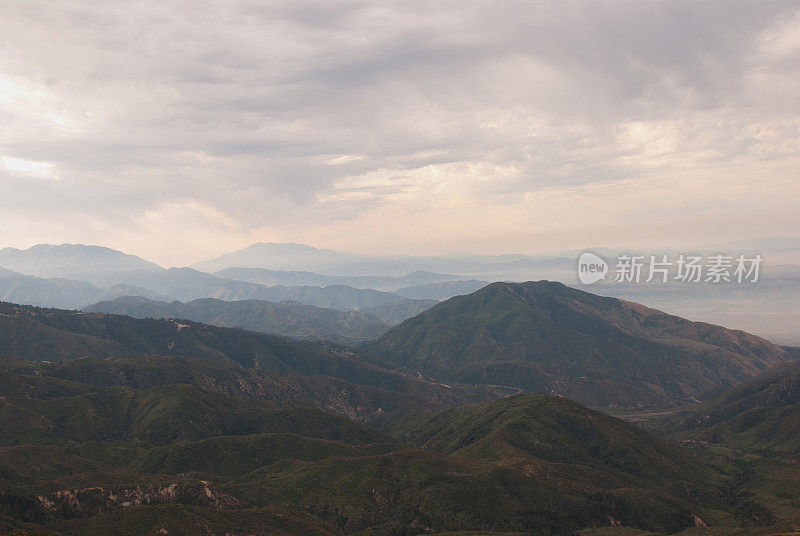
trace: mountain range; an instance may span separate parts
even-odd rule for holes
[[[207,389],[271,398],[290,399],[309,405],[336,410],[349,417],[368,422],[409,403],[408,408],[429,407],[440,408],[493,398],[511,390],[468,386],[455,388],[381,368],[367,362],[351,350],[328,343],[309,342],[186,321],[159,319],[137,319],[130,317],[36,308],[0,302],[0,356],[33,362],[46,361],[45,366],[57,368],[53,374],[64,379],[103,386],[150,387],[173,383],[197,384]],[[136,360],[136,356],[160,356],[155,360]]]
[[[199,529],[215,533],[304,534],[389,534],[470,529],[551,532],[597,524],[619,523],[651,530],[674,531],[693,525],[702,502],[676,492],[687,478],[708,495],[718,493],[712,470],[690,455],[616,419],[606,417],[598,428],[590,411],[555,398],[515,397],[499,402],[512,412],[527,411],[535,421],[551,422],[554,414],[560,415],[529,460],[530,467],[500,464],[490,457],[452,455],[416,448],[352,422],[318,410],[286,407],[279,403],[232,397],[189,386],[172,385],[148,389],[100,389],[94,393],[43,400],[13,397],[3,399],[0,474],[0,526],[57,534],[196,534]],[[563,438],[601,437],[619,432],[627,441],[614,447],[620,453],[640,451],[639,459],[609,480],[596,471],[593,480],[583,481],[578,475],[590,473],[602,451],[589,449],[577,457],[558,451]],[[496,407],[471,406],[476,426]],[[32,458],[43,464],[40,471],[29,470]],[[572,430],[571,421],[585,422],[586,429]],[[725,496],[711,500],[725,505]]]
[[[513,278],[526,277],[538,272],[541,276],[561,279],[574,276],[574,259],[565,257],[537,257],[525,255],[477,255],[462,253],[438,256],[382,255],[361,255],[316,248],[302,244],[284,243],[256,243],[241,250],[226,254],[214,259],[193,263],[191,267],[201,271],[212,273],[231,268],[258,268],[274,270],[302,270],[342,276],[371,276],[378,274],[385,276],[398,276],[412,272],[423,271],[450,274],[488,274],[495,278]]]
[[[419,270],[442,273],[468,275],[491,274],[493,279],[512,279],[529,278],[534,275],[571,282],[575,281],[575,261],[584,250],[569,250],[534,254],[478,254],[458,252],[435,256],[391,255],[363,255],[316,248],[304,244],[284,243],[255,243],[243,249],[192,264],[193,268],[206,272],[215,272],[231,268],[248,268],[278,270],[303,270],[344,276],[381,274],[392,276]],[[656,251],[650,250],[633,251],[625,248],[589,248],[608,258],[613,258],[623,253],[649,255],[690,253],[702,255],[729,254],[762,254],[767,265],[800,264],[800,237],[767,237],[719,244],[709,244],[680,249],[668,248]]]
[[[784,237],[702,246],[693,249],[692,254],[760,254],[765,258],[758,284],[683,284],[679,282],[643,284],[608,281],[581,287],[576,280],[575,262],[581,251],[564,251],[536,255],[483,255],[455,253],[433,257],[356,255],[295,244],[256,244],[210,263],[195,264],[214,273],[187,268],[164,269],[137,257],[106,248],[77,245],[38,245],[23,251],[7,247],[0,257],[0,299],[45,307],[80,308],[126,295],[141,296],[160,301],[191,301],[203,298],[234,300],[296,301],[320,307],[363,311],[367,308],[393,324],[411,317],[437,301],[469,293],[492,281],[520,281],[546,278],[574,284],[590,292],[613,295],[692,320],[724,325],[754,333],[780,344],[800,346],[799,315],[795,306],[800,297],[800,257],[794,259],[790,253],[800,246],[800,238]],[[393,295],[397,305],[381,304],[367,305],[359,289],[375,298],[374,290]],[[335,286],[351,287],[337,297],[320,295],[320,288]],[[610,262],[623,250],[608,248],[594,248]],[[644,255],[669,253],[674,256],[687,251],[667,250],[658,252],[626,252]],[[401,299],[416,299],[422,301],[400,304]],[[265,292],[265,287],[287,287]]]
[[[80,309],[98,302],[125,296],[137,296],[159,301],[190,301],[205,298],[214,298],[229,301],[247,300],[290,301],[343,311],[355,311],[379,306],[392,324],[414,315],[436,302],[418,287],[434,281],[443,285],[432,288],[430,294],[440,299],[471,289],[474,284],[463,285],[457,276],[421,272],[411,273],[404,276],[355,278],[328,276],[313,273],[261,271],[228,270],[221,274],[231,276],[227,278],[187,268],[165,269],[136,257],[105,248],[67,244],[59,246],[39,245],[23,251],[8,247],[0,252],[0,299],[29,305]],[[408,290],[415,298],[371,288],[370,284],[395,290]],[[24,272],[19,273],[8,266]]]
[[[212,275],[224,279],[249,282],[269,286],[275,285],[294,286],[319,286],[342,285],[358,288],[365,288],[392,292],[404,288],[450,281],[457,282],[461,280],[460,276],[419,271],[398,276],[375,275],[369,276],[348,276],[326,275],[313,272],[299,271],[274,270],[263,268],[251,268],[231,267],[213,273]]]
[[[777,534],[800,513],[787,467],[796,450],[794,385],[798,350],[782,348],[747,333],[691,322],[630,302],[598,296],[550,281],[493,284],[465,296],[455,296],[396,326],[376,341],[352,348],[172,318],[135,318],[122,314],[129,305],[149,317],[204,315],[211,321],[261,324],[276,321],[279,309],[312,311],[302,329],[315,329],[312,319],[333,311],[291,304],[205,299],[185,304],[125,298],[103,304],[116,314],[64,310],[0,303],[0,434],[0,530],[52,535],[117,534],[278,534],[383,535],[437,533],[468,535],[559,534],[597,530],[607,534],[693,533],[710,524],[716,534]],[[580,403],[669,416],[661,436]],[[739,458],[755,455],[782,465],[753,465]],[[718,392],[702,404],[691,402],[710,388]],[[344,322],[351,314],[335,311]],[[777,443],[763,443],[770,433]]]

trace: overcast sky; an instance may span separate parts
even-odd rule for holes
[[[761,236],[800,235],[800,4],[796,1],[634,2],[404,2],[106,1],[0,0],[0,247],[69,242],[101,244],[134,253],[166,265],[182,265],[261,241],[298,242],[341,250],[376,253],[521,252],[599,246],[687,245]]]

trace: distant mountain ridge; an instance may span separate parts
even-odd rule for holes
[[[0,277],[16,277],[21,276],[24,274],[20,274],[11,270],[5,269],[7,268],[0,267]]]
[[[28,272],[0,264],[0,299],[17,303],[78,309],[125,294],[146,296],[151,299],[188,301],[210,297],[229,301],[253,299],[271,301],[295,300],[320,307],[348,310],[382,309],[382,319],[394,324],[425,309],[423,302],[390,304],[364,301],[364,296],[356,292],[321,295],[319,291],[299,288],[343,285],[366,291],[380,291],[416,299],[445,299],[477,289],[466,281],[517,281],[547,279],[570,283],[576,280],[575,262],[580,250],[567,250],[534,256],[518,254],[490,255],[459,252],[436,256],[388,255],[357,255],[296,244],[257,244],[225,256],[222,265],[239,257],[262,268],[226,267],[211,274],[191,268],[164,269],[125,253],[94,246],[64,244],[35,246],[27,250],[2,249],[7,259],[29,263],[18,267],[33,270]],[[765,254],[765,265],[757,285],[726,284],[611,284],[610,280],[584,288],[590,292],[616,296],[689,319],[745,330],[780,344],[800,346],[800,313],[795,306],[800,295],[800,257],[793,261],[795,237],[748,240],[698,248],[730,248],[731,253],[746,251]],[[264,286],[293,287],[294,296],[278,291],[266,292]],[[597,249],[611,261],[620,249]],[[36,279],[33,272],[43,275]]]
[[[7,274],[0,272],[0,301],[4,301],[43,307],[54,307],[68,309],[77,309],[98,301],[114,299],[123,296],[140,296],[152,299],[165,299],[166,297],[156,292],[136,286],[119,284],[108,288],[101,288],[87,282],[56,278],[45,279],[33,276],[22,275],[11,272]]]
[[[393,326],[426,310],[440,302],[438,300],[430,299],[406,299],[398,302],[361,308],[362,312],[374,314],[386,322]]]
[[[53,245],[49,244],[39,244],[24,250],[5,248],[0,251],[0,266],[22,274],[46,278],[62,278],[79,280],[101,285],[121,275],[133,272],[162,270],[160,266],[139,257],[101,246],[74,244]]]
[[[312,340],[327,340],[341,344],[352,345],[375,339],[392,327],[376,315],[360,312],[318,308],[314,306],[295,303],[280,303],[258,300],[224,301],[211,298],[198,299],[187,303],[156,301],[140,297],[123,297],[98,303],[83,309],[88,312],[118,314],[141,318],[163,318],[184,319],[222,327],[234,327],[259,332]]]
[[[470,295],[454,297],[395,327],[375,342],[364,347],[364,351],[384,365],[423,374],[443,381],[496,384],[517,387],[534,392],[552,392],[594,405],[648,405],[661,406],[688,400],[714,388],[743,380],[774,364],[791,359],[785,350],[758,337],[708,324],[695,323],[633,303],[583,292],[558,283],[542,281],[518,284],[494,283]]]
[[[339,276],[325,275],[313,272],[300,271],[273,270],[262,268],[248,268],[232,267],[215,272],[211,275],[225,279],[255,283],[270,286],[274,285],[295,286],[321,286],[344,285],[356,288],[392,291],[407,287],[432,283],[438,283],[463,279],[459,276],[420,271],[398,276]]]
[[[525,277],[532,273],[539,273],[542,277],[559,278],[572,277],[574,273],[574,260],[569,258],[541,258],[522,255],[476,255],[462,254],[438,256],[389,255],[370,255],[346,253],[299,244],[287,243],[255,243],[241,250],[225,254],[217,258],[195,263],[190,266],[203,272],[216,273],[231,268],[308,271],[337,276],[359,277],[380,274],[386,276],[399,276],[413,272],[423,271],[448,274],[452,273],[466,275],[490,274],[494,277],[501,274],[503,278]]]
[[[174,268],[166,269],[137,257],[106,248],[71,244],[56,245],[40,245],[24,250],[9,248],[0,251],[0,300],[37,306],[79,309],[101,301],[105,301],[128,295],[163,301],[177,300],[186,302],[204,298],[214,298],[227,301],[256,300],[279,302],[290,300],[319,307],[350,311],[393,304],[399,304],[386,310],[386,316],[396,323],[430,306],[431,302],[423,300],[413,301],[403,296],[369,288],[355,288],[341,284],[342,281],[375,282],[398,288],[410,283],[447,280],[457,276],[419,272],[397,277],[339,278],[310,273],[272,272],[272,280],[298,280],[304,282],[316,280],[327,285],[267,285],[244,280],[231,280],[188,268]],[[20,271],[4,267],[3,262]]]
[[[203,298],[214,298],[227,301],[244,300],[262,300],[276,302],[290,300],[319,307],[347,311],[402,301],[408,299],[401,296],[386,292],[369,289],[358,289],[343,285],[334,285],[322,287],[314,286],[285,286],[281,285],[267,286],[256,283],[223,279],[191,268],[172,268],[157,272],[133,274],[123,281],[128,284],[150,289],[177,300],[185,302]]]
[[[395,290],[394,293],[412,299],[431,299],[445,300],[455,296],[469,294],[478,290],[489,284],[487,281],[473,280],[459,280],[455,281],[437,282],[407,287]]]

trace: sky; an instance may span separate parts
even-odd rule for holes
[[[319,1],[106,1],[0,0],[0,247],[69,242],[110,246],[167,265],[183,265],[259,242],[294,242],[359,253],[531,252],[596,246],[627,247],[680,246],[800,233],[800,5],[796,1],[384,2]]]

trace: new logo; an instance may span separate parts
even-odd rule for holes
[[[591,284],[604,279],[609,270],[608,264],[602,257],[590,252],[583,252],[578,259],[578,277],[581,283],[586,284]]]

